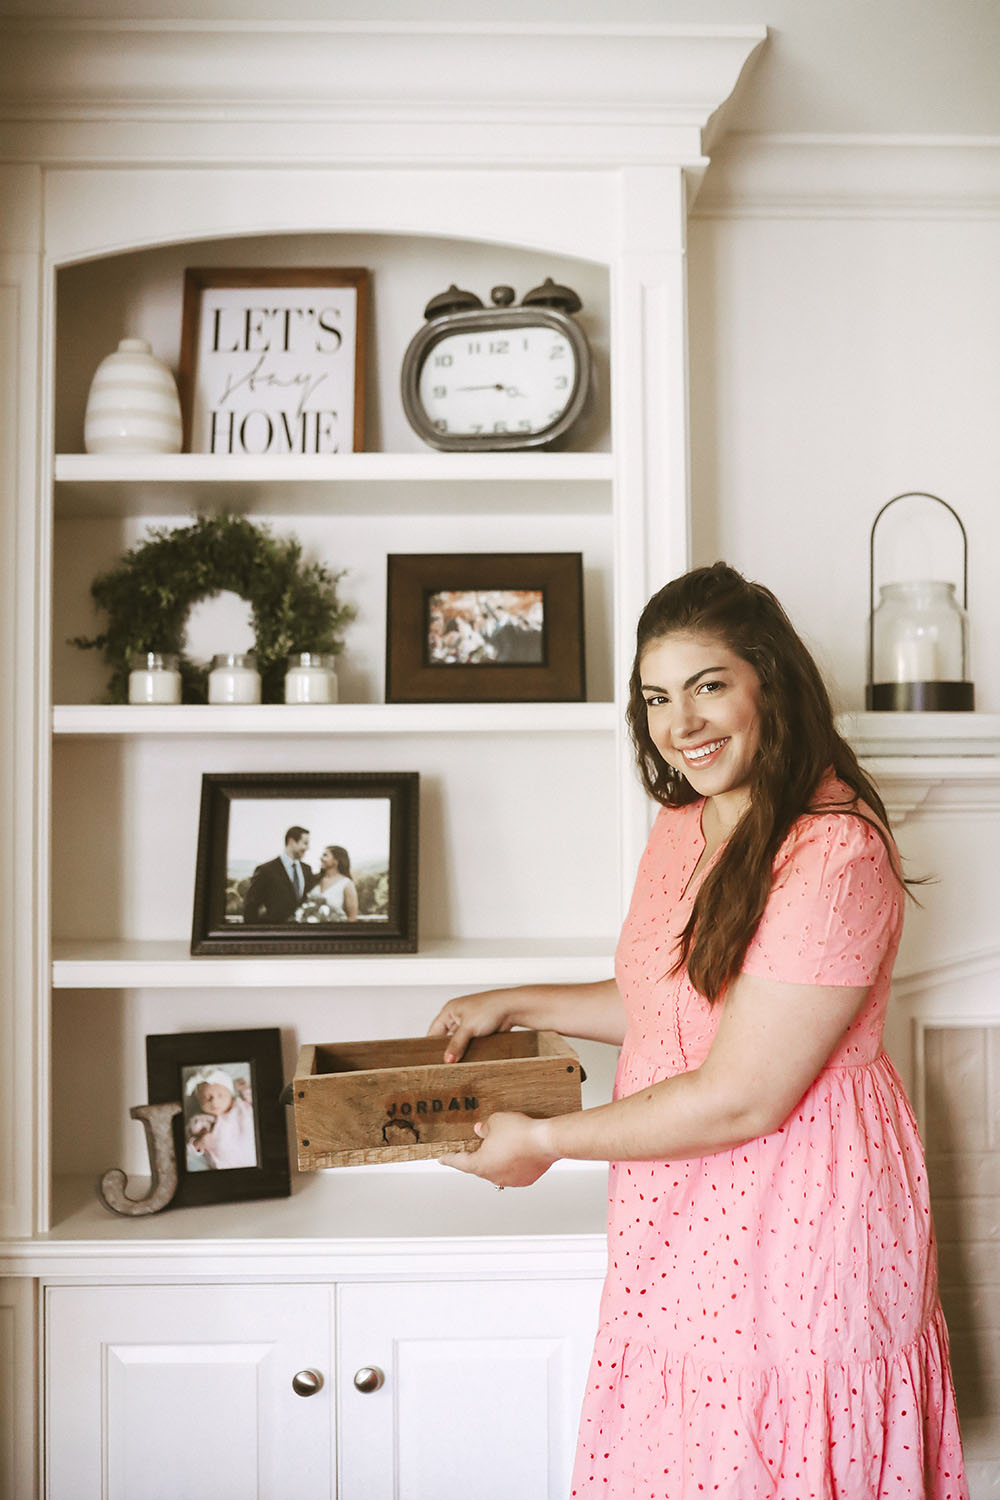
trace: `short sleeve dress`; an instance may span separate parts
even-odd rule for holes
[[[780,1129],[737,1148],[689,1160],[611,1163],[609,1179],[608,1270],[582,1418],[571,1495],[591,1500],[968,1500],[944,1319],[941,1311],[925,1164],[917,1128],[901,1082],[880,1042],[902,922],[902,894],[879,832],[849,812],[820,812],[800,818],[776,856],[773,890],[743,966],[746,973],[802,984],[870,985],[869,996],[825,1066]],[[616,974],[628,1021],[614,1092],[619,1098],[703,1062],[720,1018],[683,972],[671,975],[675,939],[687,921],[701,878],[691,878],[704,847],[700,802],[661,811],[649,839],[616,955]],[[823,786],[824,802],[850,800],[849,789],[834,780]]]

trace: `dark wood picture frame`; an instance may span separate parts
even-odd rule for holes
[[[365,440],[365,373],[371,274],[364,268],[194,268],[185,270],[178,384],[182,411],[184,452],[244,454],[362,452]],[[349,295],[348,307],[310,306],[317,298],[301,294],[328,292]],[[209,328],[202,316],[207,293],[219,300]],[[263,306],[246,295],[258,290],[272,294]],[[342,409],[350,392],[352,416],[346,421]],[[285,307],[272,305],[284,292],[291,294]],[[203,420],[208,429],[207,446],[202,435]]]
[[[581,553],[389,554],[387,567],[386,702],[448,702],[581,701],[585,695],[582,564]],[[494,595],[509,592],[541,595],[542,622],[537,643],[538,660],[456,660],[445,663],[431,660],[431,607],[438,595]]]
[[[183,1110],[172,1121],[179,1184],[170,1206],[189,1206],[286,1196],[291,1192],[287,1113],[281,1101],[283,1078],[280,1032],[276,1027],[255,1029],[151,1035],[146,1037],[148,1095],[150,1104],[180,1102]],[[246,1084],[249,1100],[239,1099],[239,1108],[249,1102],[253,1110],[255,1165],[236,1165],[219,1169],[191,1170],[188,1166],[188,1125],[198,1104],[191,1088],[201,1074],[207,1075],[237,1064],[248,1064],[250,1078],[229,1073],[236,1091]]]
[[[204,773],[202,785],[191,951],[195,956],[307,955],[414,952],[417,948],[419,773],[409,772]],[[339,849],[338,859],[346,854],[359,908],[355,921],[325,910],[318,876],[327,847]],[[303,855],[306,888],[295,911],[290,878],[278,868],[287,829],[308,829],[310,845]],[[275,890],[273,920],[266,919],[268,895],[249,904],[254,880],[259,891]]]

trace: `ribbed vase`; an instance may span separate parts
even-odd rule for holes
[[[182,423],[178,391],[172,374],[167,366],[153,355],[148,341],[136,338],[121,339],[116,351],[103,359],[94,374],[87,400],[84,428],[84,445],[87,453],[178,453],[182,446]]]

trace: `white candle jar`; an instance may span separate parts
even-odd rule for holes
[[[227,653],[214,655],[208,679],[208,700],[210,704],[226,704],[235,705],[258,704],[261,700],[261,679],[256,664],[256,657],[251,653]]]
[[[332,704],[338,701],[337,679],[334,669],[334,657],[329,654],[302,652],[289,657],[284,686],[285,704]]]
[[[920,580],[885,584],[880,588],[880,601],[872,620],[872,686],[869,706],[876,709],[915,710],[957,710],[971,707],[971,685],[967,680],[968,636],[967,616],[957,599],[953,582]]]
[[[179,704],[181,700],[181,677],[178,668],[178,657],[173,654],[149,652],[131,657],[128,687],[128,700],[130,704]]]

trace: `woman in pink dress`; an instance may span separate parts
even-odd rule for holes
[[[477,1152],[445,1159],[502,1187],[531,1184],[558,1158],[610,1161],[609,1260],[571,1494],[620,1500],[968,1500],[921,1143],[902,1083],[880,1043],[906,893],[882,800],[835,729],[829,698],[813,660],[772,594],[721,564],[684,575],[653,596],[640,619],[628,714],[644,786],[660,804],[616,954],[615,979],[586,986],[528,986],[465,997],[445,1005],[429,1030],[447,1038],[445,1060],[460,1058],[471,1037],[521,1025],[622,1044],[613,1103],[546,1121],[500,1112],[477,1128],[484,1139]]]

